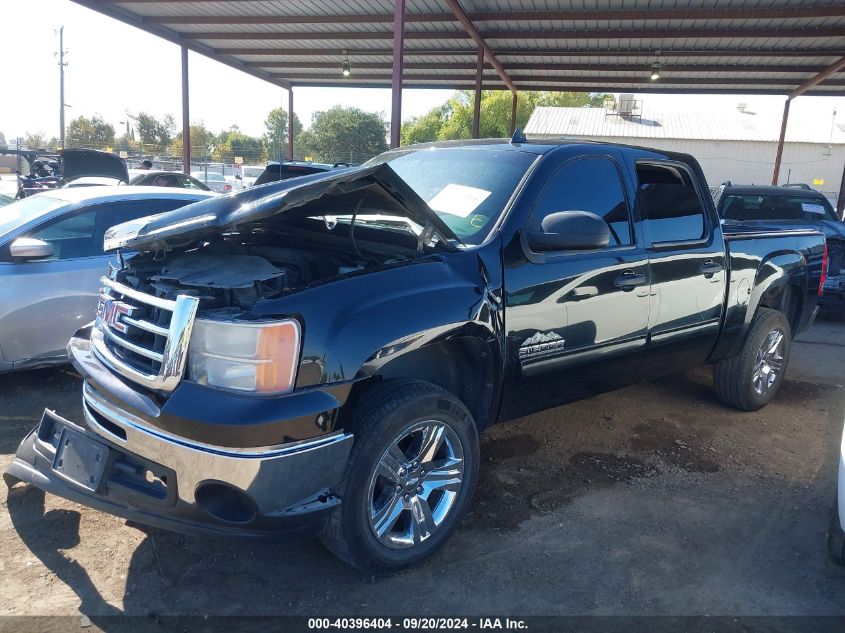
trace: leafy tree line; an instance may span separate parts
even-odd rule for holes
[[[294,112],[293,124],[295,157],[327,162],[361,162],[387,149],[386,126],[383,116],[358,109],[336,106],[313,115],[310,128],[306,130]],[[148,155],[181,157],[183,146],[182,131],[177,132],[175,120],[169,115],[160,120],[149,114],[143,112],[130,117],[135,124],[129,132],[117,136],[114,127],[96,115],[90,118],[81,116],[71,120],[66,133],[68,147],[109,148]],[[278,107],[269,113],[265,122],[265,133],[261,136],[252,136],[242,132],[236,124],[215,134],[201,122],[190,126],[191,153],[194,158],[231,163],[237,155],[242,157],[245,163],[263,163],[269,160],[285,160],[288,155],[288,116],[286,110]],[[43,136],[32,139],[37,147],[43,147]]]
[[[387,125],[383,114],[366,112],[358,108],[336,106],[314,113],[307,130],[295,113],[293,121],[295,158],[333,163],[338,162],[360,163],[387,149]],[[183,145],[182,134],[171,114],[159,119],[146,111],[128,115],[132,127],[119,136],[113,126],[98,115],[77,117],[70,121],[66,131],[68,147],[111,148],[115,151],[125,150],[131,153],[181,158]],[[288,154],[288,115],[285,109],[277,108],[270,111],[264,123],[265,130],[262,136],[247,135],[236,125],[215,133],[200,122],[190,126],[191,155],[196,159],[231,163],[239,155],[247,164],[261,164],[268,160],[284,160]],[[472,91],[461,91],[427,113],[409,120],[402,125],[401,140],[403,145],[438,140],[471,138],[473,95]],[[519,93],[516,126],[523,127],[537,106],[600,107],[608,96],[600,93],[542,92]],[[505,137],[510,135],[511,95],[508,91],[484,91],[481,98],[480,117],[480,137]],[[46,141],[42,133],[28,133],[24,141],[26,147],[53,149],[59,147],[57,138]]]
[[[471,139],[474,95],[472,91],[459,91],[443,104],[418,117],[413,118],[403,123],[401,133],[401,145],[440,140]],[[597,93],[543,92],[522,92],[518,93],[516,127],[523,128],[537,106],[601,107],[608,95]],[[479,134],[480,138],[498,138],[510,136],[512,97],[510,91],[482,91],[480,107]]]

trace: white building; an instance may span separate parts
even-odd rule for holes
[[[537,107],[525,127],[524,133],[532,139],[578,138],[646,146],[692,154],[700,163],[710,185],[717,185],[727,180],[737,184],[770,184],[772,176],[781,122],[779,118],[764,117],[749,111],[742,103],[734,110],[708,113],[694,112],[659,112],[647,107],[633,109],[632,114],[622,116],[617,112],[601,108]],[[791,119],[788,125],[781,166],[779,182],[806,183],[827,195],[835,203],[845,167],[845,123],[830,116],[813,120]]]

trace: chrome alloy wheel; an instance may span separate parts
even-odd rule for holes
[[[368,497],[368,515],[370,527],[376,538],[384,545],[392,549],[406,549],[419,544],[431,536],[444,521],[454,506],[463,482],[464,460],[463,449],[455,431],[445,423],[433,419],[417,423],[405,430],[391,442],[380,458],[370,479]]]
[[[773,386],[784,369],[784,359],[783,355],[784,349],[784,333],[778,329],[773,329],[766,336],[757,352],[754,371],[752,378],[754,391],[759,395],[765,395]]]

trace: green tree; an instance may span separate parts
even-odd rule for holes
[[[263,138],[250,136],[240,131],[237,125],[233,125],[229,130],[222,132],[217,138],[217,143],[212,154],[213,160],[231,163],[236,156],[242,157],[245,163],[258,163],[266,161],[266,150]]]
[[[98,114],[90,118],[79,116],[70,121],[66,134],[66,146],[71,147],[86,147],[100,149],[113,146],[115,139],[115,131],[113,126],[105,122]]]
[[[208,156],[216,144],[216,136],[201,122],[190,126],[190,142],[191,154],[193,157],[202,158]],[[183,146],[183,137],[182,132],[178,132],[173,139],[170,146],[170,153],[174,156],[181,157]]]
[[[138,138],[143,151],[150,152],[166,153],[169,147],[176,129],[175,121],[172,116],[168,114],[161,120],[159,120],[149,113],[142,112],[130,117],[135,120]]]
[[[455,93],[445,104],[436,107],[424,115],[408,120],[402,127],[402,145],[406,144],[438,140],[471,138],[474,93],[470,91],[461,91]],[[516,126],[523,128],[537,106],[599,107],[603,105],[605,95],[599,93],[545,92],[523,92],[518,94]],[[480,109],[479,136],[484,138],[510,137],[510,129],[512,105],[512,94],[506,90],[482,91]]]
[[[371,113],[352,107],[334,106],[328,110],[314,113],[310,129],[304,131],[295,142],[299,154],[312,156],[316,160],[326,162],[348,162],[359,163],[387,149],[386,134],[386,125],[382,114]]]
[[[42,131],[32,132],[27,131],[23,139],[23,145],[28,149],[34,150],[35,149],[44,149],[45,137],[44,133]]]
[[[271,110],[265,122],[265,130],[264,140],[269,158],[278,160],[282,157],[286,156],[288,140],[288,119],[287,110],[280,108],[276,108]],[[299,138],[304,130],[302,124],[294,111],[293,118],[293,127],[294,139]]]

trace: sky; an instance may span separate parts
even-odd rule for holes
[[[63,25],[67,67],[65,77],[66,122],[77,116],[101,115],[120,135],[127,113],[147,112],[159,117],[169,114],[181,121],[181,67],[179,46],[77,5],[69,0],[2,0],[0,11],[0,60],[4,60],[0,117],[0,130],[9,140],[30,132],[58,138],[59,69],[57,59],[59,26]],[[189,54],[191,120],[217,132],[235,124],[247,134],[262,135],[267,114],[275,107],[287,107],[287,91],[195,53]],[[335,105],[354,106],[369,111],[383,113],[387,121],[390,110],[390,90],[382,89],[322,88],[295,88],[294,111],[307,128],[313,113]],[[734,109],[738,102],[748,102],[748,108],[761,114],[776,116],[782,112],[784,97],[751,95],[643,95],[638,96],[648,108],[656,110],[714,111]],[[821,97],[796,98],[790,109],[790,125],[799,125],[802,117],[831,117],[834,107],[838,112],[836,122],[845,122],[845,98]],[[440,90],[406,90],[403,94],[403,120],[424,113],[448,99],[452,92]]]

